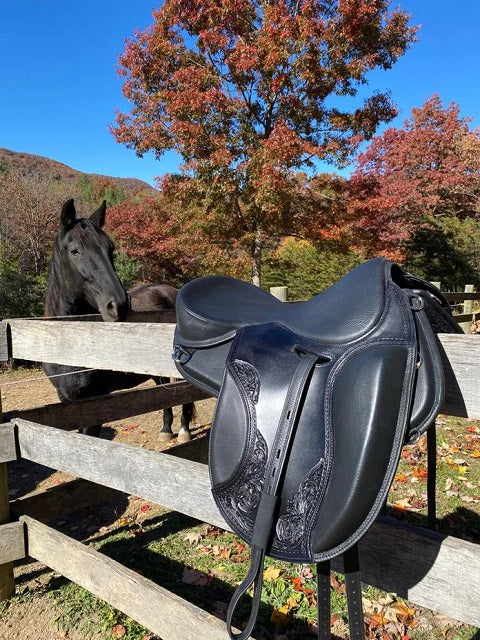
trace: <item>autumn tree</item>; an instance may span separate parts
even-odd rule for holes
[[[0,245],[3,246],[4,255],[18,260],[20,268],[27,272],[37,275],[45,270],[52,239],[58,225],[58,218],[62,201],[66,199],[66,193],[63,185],[58,183],[54,178],[48,179],[34,171],[25,173],[12,169],[0,174],[0,191],[3,195],[0,199]]]
[[[46,279],[46,269],[54,235],[58,227],[59,214],[62,202],[67,198],[65,186],[53,176],[47,178],[34,171],[22,171],[6,166],[0,173],[0,258],[0,316],[37,315],[41,313]]]
[[[181,285],[188,279],[216,271],[221,271],[227,275],[249,277],[244,268],[245,257],[241,250],[230,247],[228,254],[222,245],[213,243],[205,233],[201,225],[195,223],[199,217],[191,214],[194,203],[190,202],[189,207],[184,209],[175,198],[170,199],[165,191],[154,195],[147,195],[126,201],[109,209],[106,228],[112,235],[121,253],[141,266],[138,276],[147,281],[167,280],[173,284]]]
[[[96,206],[104,200],[106,200],[107,206],[112,206],[121,203],[127,199],[127,195],[123,186],[115,182],[115,179],[105,176],[90,176],[87,174],[82,174],[77,182],[77,186],[80,191],[81,196],[84,201],[90,205]]]
[[[350,212],[356,221],[359,243],[367,256],[382,253],[394,259],[403,261],[406,255],[418,259],[421,252],[440,259],[439,247],[450,241],[454,249],[455,228],[460,234],[460,226],[450,221],[480,220],[480,131],[470,129],[470,119],[460,117],[459,107],[455,102],[444,108],[439,97],[435,94],[421,107],[413,109],[410,118],[405,121],[403,128],[389,128],[382,135],[374,137],[366,151],[357,157],[357,167],[350,180]],[[428,246],[429,238],[433,245]]]
[[[182,176],[174,179],[174,188],[179,198],[196,200],[197,223],[216,244],[238,244],[248,252],[253,268],[253,281],[259,285],[262,248],[270,235],[289,235],[298,221],[291,214],[296,172],[319,159],[344,164],[361,142],[374,134],[379,123],[388,121],[397,113],[388,93],[374,92],[361,102],[357,90],[367,83],[367,73],[375,68],[389,69],[415,39],[416,29],[409,26],[409,16],[401,10],[389,10],[389,0],[278,0],[269,2],[256,0],[165,0],[159,10],[153,13],[154,24],[128,41],[120,61],[124,95],[133,105],[130,113],[118,113],[116,125],[112,130],[117,140],[136,150],[139,155],[152,150],[159,158],[165,150],[174,149],[183,157]],[[164,178],[163,187],[171,187],[171,176]]]

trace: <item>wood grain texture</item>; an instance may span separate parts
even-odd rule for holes
[[[102,554],[28,517],[22,518],[27,530],[29,555],[108,602],[165,640],[226,640],[225,623],[185,600]]]
[[[7,321],[11,331],[11,354],[13,358],[55,363],[92,368],[176,377],[180,377],[171,357],[174,325],[169,323],[116,323],[16,319]]]
[[[123,419],[128,417],[200,400],[210,397],[206,393],[197,389],[185,381],[179,381],[153,387],[118,392],[110,395],[98,396],[68,403],[54,403],[25,410],[13,411],[8,412],[8,419],[19,417],[24,419],[65,430],[78,429]]]
[[[82,479],[74,479],[57,486],[51,487],[46,490],[38,490],[20,498],[10,501],[10,510],[12,517],[17,518],[23,515],[27,515],[42,522],[46,523],[75,511],[112,499],[116,499],[119,494],[117,490]],[[206,463],[208,451],[208,436],[200,436],[189,442],[183,443],[165,451],[165,454],[190,460]]]
[[[385,591],[397,594],[415,603],[471,625],[480,627],[480,545],[450,536],[441,535],[423,528],[406,525],[392,519],[380,519],[370,530],[360,544],[362,582],[377,586]]]
[[[100,441],[81,434],[63,432],[18,420],[20,449],[24,457],[113,487],[149,500],[228,530],[227,526],[216,506],[211,493],[207,466],[202,464],[136,448],[120,443]],[[395,592],[422,606],[426,606],[463,622],[480,626],[480,545],[401,524],[393,520],[383,520],[376,523],[362,540],[360,546],[362,558],[362,580],[388,591]]]
[[[0,462],[0,525],[7,524],[10,519],[8,481],[7,466],[7,462]],[[10,598],[13,594],[15,590],[13,567],[12,561],[0,562],[0,601]],[[11,429],[7,426],[3,424],[2,403],[1,393],[0,396],[0,423],[3,430],[3,437]],[[11,447],[11,443],[10,434],[7,437],[7,447]],[[0,439],[0,446],[5,445],[5,438]]]
[[[226,525],[211,497],[210,483],[206,466],[200,463],[122,443],[108,441],[71,432],[67,432],[36,424],[20,419],[15,419],[14,423],[18,425],[18,446],[21,457],[44,465],[151,501],[224,528]]]
[[[7,322],[0,321],[0,361],[6,361],[10,358],[9,349],[9,343],[10,345],[9,336],[9,326]]]
[[[65,515],[105,501],[118,496],[118,492],[110,488],[81,479],[74,479],[57,486],[51,487],[46,490],[38,490],[26,496],[10,501],[10,510],[13,518],[18,518],[23,515],[27,515],[40,521],[46,523]]]
[[[17,455],[15,442],[14,425],[12,422],[9,422],[0,424],[0,463],[11,461],[17,459]]]
[[[0,565],[22,559],[26,558],[25,544],[24,527],[22,523],[18,522],[14,522],[0,525]]]
[[[6,321],[11,331],[11,353],[15,358],[113,370],[177,377],[181,377],[171,358],[174,324],[166,323],[114,323],[15,319]],[[447,380],[447,394],[444,411],[453,415],[480,419],[480,397],[477,386],[480,379],[480,358],[476,357],[480,349],[480,335],[465,335],[439,334],[438,338],[442,346]]]
[[[442,412],[448,415],[452,415],[474,419],[480,419],[480,335],[438,334],[444,366],[446,387],[445,400]]]

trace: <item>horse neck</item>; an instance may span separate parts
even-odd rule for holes
[[[50,266],[45,299],[45,308],[44,315],[48,317],[59,316],[82,315],[98,313],[98,311],[90,306],[87,302],[80,300],[74,296],[69,294],[65,287],[61,276],[59,263],[56,251],[56,247],[54,247],[53,256]]]

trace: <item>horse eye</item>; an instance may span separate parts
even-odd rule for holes
[[[74,255],[78,255],[80,253],[78,249],[74,248],[71,250],[71,254]]]

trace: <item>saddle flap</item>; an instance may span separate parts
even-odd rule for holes
[[[330,345],[314,343],[275,323],[239,329],[228,357],[224,381],[217,404],[210,442],[209,463],[213,494],[222,514],[233,529],[249,543],[258,539],[258,532],[254,533],[261,501],[265,505],[265,494],[278,497],[277,513],[271,522],[267,552],[275,558],[305,562],[333,557],[358,540],[379,512],[397,465],[406,427],[415,366],[415,348],[413,343],[377,343],[353,347],[345,354]],[[303,381],[300,392],[292,381],[301,376]],[[298,400],[297,408],[292,410],[290,402],[294,395]],[[271,481],[275,473],[279,482]]]

